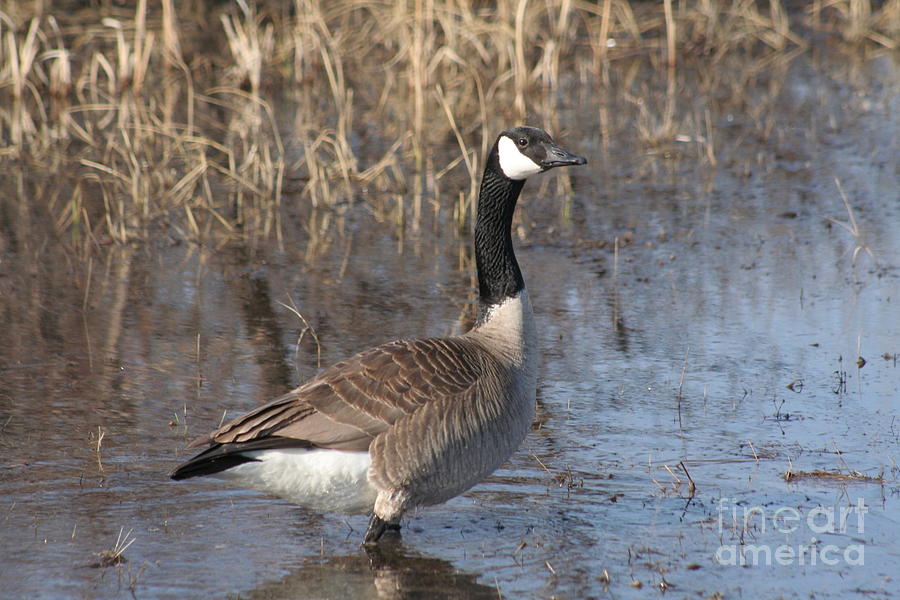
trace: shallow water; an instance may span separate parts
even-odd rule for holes
[[[357,547],[367,519],[318,514],[213,481],[170,482],[165,474],[183,458],[187,439],[290,388],[317,371],[316,345],[298,318],[281,305],[294,303],[318,335],[322,365],[389,338],[455,333],[470,315],[471,261],[446,209],[403,231],[374,219],[365,203],[305,220],[328,224],[313,238],[299,226],[287,233],[286,245],[211,249],[175,244],[158,248],[110,248],[89,263],[75,259],[49,237],[33,236],[7,196],[0,221],[0,449],[0,590],[9,598],[112,597],[162,598],[641,597],[664,590],[682,597],[895,597],[900,559],[900,418],[900,227],[900,71],[888,56],[848,70],[800,57],[791,66],[772,110],[774,127],[767,130],[758,114],[725,111],[714,115],[717,168],[702,164],[691,141],[648,151],[629,141],[628,123],[614,142],[602,140],[592,116],[584,133],[563,118],[561,143],[591,158],[589,166],[571,171],[572,196],[563,198],[552,176],[527,184],[519,210],[517,252],[536,309],[542,354],[535,430],[505,467],[464,496],[410,516],[401,538],[369,557]],[[121,532],[134,540],[118,564],[100,569],[98,552],[113,549]],[[849,222],[834,178],[840,179],[859,228],[856,236],[835,221]],[[570,113],[596,114],[587,96]],[[785,480],[785,472],[814,475]]]

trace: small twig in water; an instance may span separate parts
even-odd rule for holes
[[[677,397],[678,420],[679,428],[682,428],[682,422],[681,405],[683,397],[682,393],[683,391],[683,386],[685,378],[688,357],[690,349],[689,346],[686,350],[681,373]]]
[[[321,368],[321,346],[317,335],[314,329],[297,309],[292,297],[288,296],[288,300],[292,303],[289,305],[279,302],[283,307],[289,310],[297,316],[304,323],[304,328],[299,335],[295,347],[295,354],[299,352],[299,347],[305,335],[309,333],[312,337],[316,345],[317,368]]]
[[[664,469],[672,476],[675,481],[674,485],[678,486],[677,485],[683,483],[680,479],[672,470],[668,465],[664,465]]]
[[[196,379],[197,385],[196,393],[199,400],[200,391],[202,387],[203,377],[202,373],[201,352],[201,335],[198,331],[196,338],[196,348],[195,346],[196,354],[197,375]]]
[[[840,396],[847,393],[847,372],[842,367],[842,356],[839,356],[838,361],[839,365],[839,369],[833,372],[835,383],[832,389],[833,393]]]
[[[840,221],[831,217],[826,217],[827,220],[840,226],[852,235],[856,240],[856,245],[852,254],[852,263],[854,266],[858,255],[861,250],[866,252],[870,257],[877,267],[880,266],[878,261],[869,247],[861,241],[862,235],[860,231],[851,206],[838,178],[835,178],[835,182],[848,215],[848,222]]]
[[[684,472],[688,479],[689,485],[689,490],[690,498],[694,497],[696,490],[696,486],[683,461],[680,461],[679,464],[681,468]]]
[[[96,447],[95,451],[99,472],[103,473],[104,471],[101,460],[101,447],[105,432],[102,428],[98,426],[98,434],[96,442]]]
[[[857,392],[859,397],[861,397],[861,381],[860,372],[867,362],[861,355],[861,334],[858,334],[857,341],[857,359],[856,363],[857,369]]]
[[[534,454],[532,454],[532,456],[548,474],[553,475],[553,474],[543,462]]]
[[[750,447],[755,459],[758,465],[759,461],[759,457],[753,446],[752,441],[748,441],[749,447]]]
[[[117,565],[122,563],[127,562],[123,554],[134,542],[136,538],[131,537],[133,529],[123,535],[124,527],[121,526],[114,549],[99,552],[100,561],[90,566],[97,568],[104,568]]]

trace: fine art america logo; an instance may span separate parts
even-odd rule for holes
[[[718,525],[720,537],[724,538],[725,529],[732,531],[740,537],[738,543],[722,544],[715,553],[716,560],[720,565],[753,566],[789,565],[806,566],[826,565],[831,567],[840,564],[851,566],[864,565],[865,547],[863,543],[853,543],[845,545],[823,544],[814,536],[825,534],[843,534],[853,541],[853,536],[864,534],[865,528],[864,518],[869,509],[861,498],[857,499],[856,505],[832,506],[819,506],[803,511],[791,506],[770,507],[738,505],[735,498],[720,498],[718,510]],[[805,543],[791,545],[787,543],[748,543],[744,536],[757,540],[759,536],[773,533],[787,535],[797,534],[808,539]]]

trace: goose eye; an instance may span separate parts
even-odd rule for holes
[[[519,138],[517,142],[520,147],[524,147],[528,145],[528,140],[525,138]]]

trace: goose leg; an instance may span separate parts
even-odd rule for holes
[[[363,544],[366,545],[376,544],[383,534],[387,527],[387,521],[383,520],[375,514],[373,513],[369,522],[367,530],[364,537]]]
[[[395,531],[399,532],[401,527],[399,521],[387,521],[379,517],[373,513],[363,540],[363,545],[372,545],[377,543],[386,531]]]

